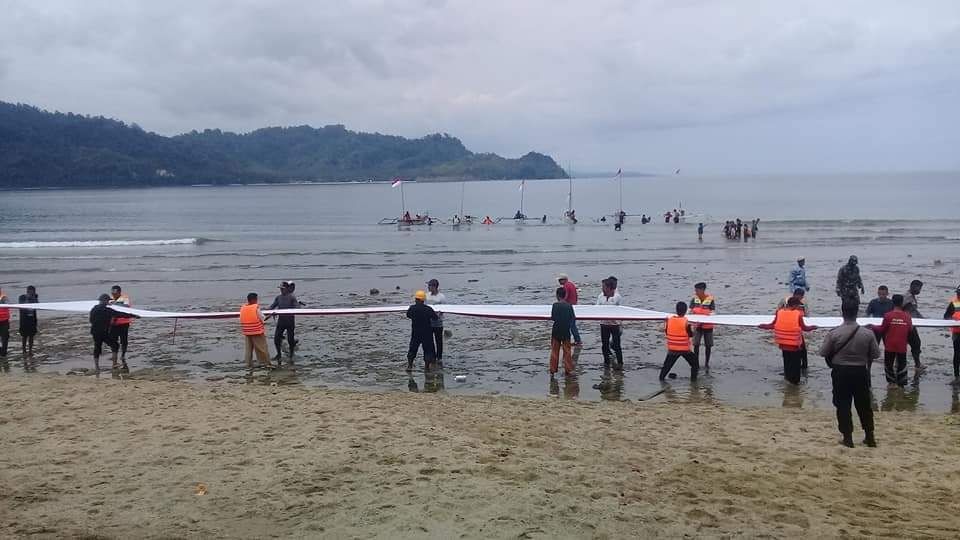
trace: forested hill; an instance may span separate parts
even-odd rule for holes
[[[507,159],[494,154],[478,154],[467,150],[457,138],[441,133],[417,139],[349,131],[343,126],[266,128],[243,134],[209,130],[168,137],[142,130],[139,126],[107,118],[46,111],[27,105],[0,102],[0,188],[48,187],[126,187],[166,185],[309,181],[386,180],[397,176],[410,179],[501,179],[566,178],[565,172],[547,155],[531,152],[518,159]]]

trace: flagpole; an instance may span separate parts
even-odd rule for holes
[[[520,189],[521,193],[520,208],[520,212],[521,216],[524,216],[523,209],[524,188],[524,182],[522,179]]]
[[[401,179],[400,183],[401,193],[402,211],[401,215],[402,217],[406,215],[405,204],[404,186],[404,183]]]
[[[623,213],[622,202],[622,169],[621,169],[618,174],[619,178],[619,212]]]

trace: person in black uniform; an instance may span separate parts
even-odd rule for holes
[[[19,334],[21,335],[22,353],[25,355],[32,355],[33,351],[34,339],[38,331],[38,323],[36,310],[30,309],[19,309]],[[32,285],[27,287],[26,293],[19,296],[18,303],[22,304],[31,303],[39,303],[39,299],[36,291],[36,287]]]
[[[406,317],[411,320],[411,338],[407,356],[408,362],[407,371],[412,371],[414,361],[419,351],[422,346],[425,366],[425,370],[429,370],[436,358],[433,338],[432,321],[437,320],[437,313],[425,303],[427,292],[420,290],[415,293],[415,303],[409,307],[406,313]]]
[[[112,368],[117,370],[119,345],[116,334],[111,331],[111,321],[116,317],[137,317],[137,316],[116,311],[107,305],[112,297],[108,294],[104,293],[99,296],[99,304],[91,309],[89,317],[94,345],[93,355],[96,373],[99,373],[99,362],[104,342],[108,345],[112,352]]]

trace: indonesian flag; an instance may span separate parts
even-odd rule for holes
[[[400,185],[401,185],[402,182],[400,178],[398,177],[394,179],[391,185],[395,188],[396,187]]]
[[[525,180],[521,180],[521,182],[518,190],[522,192],[524,188]]]

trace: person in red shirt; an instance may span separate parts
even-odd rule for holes
[[[576,285],[572,282],[566,274],[560,274],[558,277],[558,281],[561,287],[565,288],[565,301],[572,305],[576,305],[578,301],[578,297]],[[572,336],[574,347],[582,347],[582,341],[576,325],[576,320],[574,319],[571,323],[570,332]]]
[[[885,314],[880,327],[873,327],[874,332],[879,336],[883,336],[884,348],[885,376],[889,385],[898,385],[903,388],[907,383],[907,363],[906,356],[909,336],[913,328],[911,315],[903,310],[904,296],[896,293],[892,298],[894,308]]]

